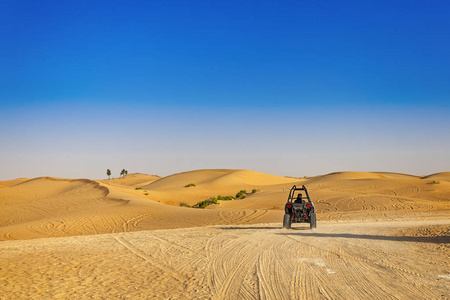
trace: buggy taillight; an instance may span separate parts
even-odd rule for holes
[[[292,204],[287,204],[286,207],[291,208],[293,207]]]
[[[306,207],[311,207],[313,205],[311,204],[306,204]]]

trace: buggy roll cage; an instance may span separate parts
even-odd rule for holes
[[[307,190],[305,186],[303,184],[301,188],[299,188],[294,185],[291,189],[288,198],[287,202],[293,202],[297,199],[294,195],[296,191],[305,191],[305,193],[309,203],[311,203],[313,207],[315,207],[314,206],[310,198]]]

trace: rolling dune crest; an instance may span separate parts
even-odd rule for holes
[[[123,178],[107,180],[69,179],[46,177],[9,181],[10,186],[0,188],[0,240],[83,235],[199,226],[233,224],[252,224],[266,222],[277,222],[281,220],[287,195],[292,185],[306,185],[316,208],[319,220],[352,219],[364,220],[404,218],[418,214],[446,215],[450,208],[450,182],[444,180],[449,172],[440,173],[422,177],[391,173],[341,172],[308,178],[294,178],[271,175],[248,170],[221,170],[200,170],[181,173],[162,178],[153,175],[139,174],[129,174]],[[192,205],[213,196],[233,196],[242,189],[247,190],[246,198],[220,202],[205,209],[179,207],[182,202]],[[193,187],[185,187],[190,183],[195,183]]]

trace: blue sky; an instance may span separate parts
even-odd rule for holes
[[[450,170],[450,117],[450,4],[445,1],[109,1],[1,1],[0,6],[0,140],[0,179],[45,176],[101,178],[108,167],[117,173],[124,167],[130,171],[166,175],[181,171],[204,168],[245,168],[281,175],[301,176],[348,170],[363,171],[388,171],[424,174]]]

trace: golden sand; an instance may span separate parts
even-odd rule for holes
[[[444,298],[450,296],[449,285],[450,172],[421,176],[391,173],[342,172],[308,178],[281,177],[248,170],[198,170],[164,177],[142,174],[130,174],[121,179],[102,180],[50,178],[20,179],[0,182],[0,299],[37,298],[85,299],[98,298],[242,299],[379,298]],[[318,213],[318,228],[312,232],[305,224],[294,224],[292,231],[281,229],[283,210],[289,190],[294,185],[306,185]],[[180,203],[191,205],[210,197],[234,195],[243,188],[247,191],[246,198],[220,202],[205,209],[182,207]],[[195,186],[185,187],[192,182]]]

